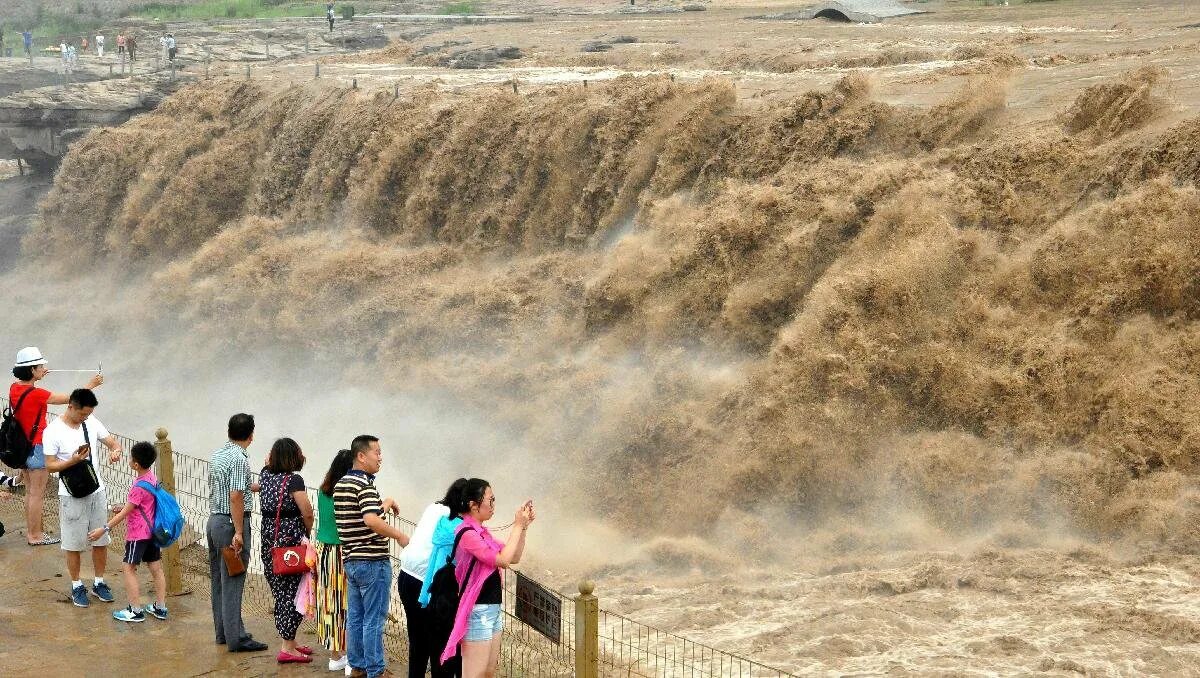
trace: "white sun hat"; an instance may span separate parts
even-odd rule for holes
[[[43,365],[47,364],[47,361],[37,347],[25,347],[18,351],[16,359],[15,367],[19,367]]]

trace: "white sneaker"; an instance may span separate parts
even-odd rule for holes
[[[335,660],[330,658],[328,665],[328,670],[331,671],[340,671],[338,670],[348,669],[348,657],[344,655],[341,659]]]

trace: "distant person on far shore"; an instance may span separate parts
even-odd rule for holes
[[[31,31],[26,30],[21,33],[26,57],[30,57],[32,53],[33,36]]]
[[[153,526],[157,506],[155,495],[138,484],[144,482],[156,487],[159,482],[151,469],[157,457],[157,452],[153,444],[144,441],[134,444],[130,451],[130,467],[137,476],[129,492],[126,504],[103,527],[94,529],[88,536],[89,541],[94,542],[109,534],[113,528],[127,521],[126,538],[122,572],[129,605],[113,613],[113,619],[134,623],[144,621],[147,614],[166,621],[168,614],[165,601],[166,581],[161,559],[161,549],[153,538]],[[155,602],[143,608],[136,567],[144,561],[154,580]]]
[[[101,34],[97,34],[95,37],[95,42],[97,53],[98,58],[103,58],[104,54],[105,40],[104,36]]]
[[[117,42],[118,58],[124,58],[126,54],[126,49],[127,39],[124,33],[119,33],[117,37]]]
[[[12,373],[17,381],[11,385],[8,397],[15,411],[14,416],[23,430],[31,434],[29,439],[33,449],[23,473],[26,490],[25,500],[26,520],[26,540],[30,546],[58,544],[60,539],[43,533],[43,502],[49,474],[46,468],[46,459],[43,449],[43,436],[47,426],[47,406],[68,404],[69,394],[52,392],[36,386],[37,382],[45,378],[50,372],[47,361],[37,347],[27,347],[18,351]],[[83,387],[91,390],[98,388],[105,380],[97,373]],[[28,391],[27,399],[17,407],[18,401]]]
[[[169,61],[174,61],[176,56],[177,50],[175,37],[172,34],[168,33],[166,37],[166,46]]]
[[[334,30],[335,18],[334,4],[331,2],[327,4],[326,12],[326,16],[329,26],[329,31],[331,32]]]
[[[134,62],[136,60],[137,42],[135,36],[130,35],[126,37],[126,46],[130,63]]]

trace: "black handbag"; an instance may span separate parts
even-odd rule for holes
[[[85,463],[78,463],[60,472],[59,475],[69,495],[76,498],[83,498],[89,496],[99,489],[100,485],[95,469],[92,463],[92,458],[94,451],[90,451]],[[91,445],[86,423],[82,423],[85,443]]]

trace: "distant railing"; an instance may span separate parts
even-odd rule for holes
[[[566,596],[514,570],[503,578],[505,622],[499,672],[502,676],[529,678],[598,678],[602,676],[635,676],[653,678],[697,677],[784,678],[797,675],[729,653],[641,623],[614,612],[600,610],[590,582],[581,583],[578,597]],[[165,552],[169,595],[208,588],[210,580],[208,553],[204,535],[209,514],[209,461],[174,451],[163,428],[156,432],[159,457],[155,470],[173,469],[173,489],[164,473],[159,480],[175,494],[188,527],[181,541]],[[261,556],[261,511],[257,499],[246,504],[252,513],[249,575],[244,595],[244,608],[267,618],[273,611],[273,599],[264,579]],[[125,496],[137,478],[128,464],[128,452],[136,440],[114,433],[124,450],[118,463],[108,464],[106,451],[96,454],[97,467],[110,490],[109,501]],[[408,654],[405,618],[397,591],[393,588],[383,635],[389,657],[403,662]],[[541,619],[555,619],[558,625],[549,636],[524,621],[531,613]],[[389,523],[410,533],[416,524],[402,517],[387,516]],[[393,572],[399,574],[400,546],[389,541]],[[540,596],[531,598],[519,590],[518,578],[538,590]],[[124,524],[112,533],[115,548],[123,548]],[[304,630],[315,633],[315,623],[305,620]],[[50,515],[57,511],[56,502],[46,502]],[[315,488],[309,487],[310,500],[316,505]],[[7,399],[0,397],[0,407],[9,405]]]

